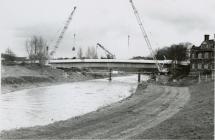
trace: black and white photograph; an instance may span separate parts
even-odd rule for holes
[[[204,140],[214,140],[214,88],[215,68],[214,64],[215,36],[215,0],[0,0],[0,47],[1,57],[0,128],[0,139],[32,139],[36,140],[45,139],[102,139],[181,140],[189,140],[193,139]]]

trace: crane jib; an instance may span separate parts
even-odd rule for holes
[[[132,0],[130,0],[130,2],[134,12],[134,14],[140,27],[142,34],[146,42],[148,49],[149,49],[152,56],[156,63],[157,68],[159,72],[162,72],[164,70],[162,65],[159,64],[154,52],[152,48],[151,43],[146,32],[144,28],[140,17],[138,11],[135,6]]]
[[[73,16],[75,11],[77,7],[75,6],[73,10],[69,16],[69,17],[64,26],[63,29],[60,34],[55,44],[53,49],[50,54],[51,57],[56,51],[56,50],[59,46],[63,38],[65,33],[68,28]]]

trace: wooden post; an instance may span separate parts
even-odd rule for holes
[[[138,83],[140,83],[141,79],[141,74],[139,69],[138,71]]]
[[[112,69],[109,69],[109,81],[112,81]]]
[[[201,83],[201,76],[199,72],[198,83]]]

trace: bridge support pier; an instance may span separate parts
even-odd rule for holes
[[[112,69],[109,69],[109,81],[112,81]]]
[[[138,83],[140,83],[141,79],[141,74],[139,69],[138,71]]]

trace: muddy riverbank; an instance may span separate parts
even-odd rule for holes
[[[97,78],[102,78],[106,76],[102,75],[98,75],[98,76],[88,74],[84,74],[81,70],[77,69],[72,69],[66,72],[64,70],[56,69],[52,68],[48,66],[41,67],[37,65],[29,65],[25,64],[27,65],[13,65],[11,66],[1,65],[1,93],[5,94],[6,93],[7,93],[24,89],[28,89],[37,87],[41,87],[66,83],[73,82],[75,82],[89,80]]]
[[[34,126],[41,125],[41,126],[50,124],[54,122],[68,119],[73,117],[80,116],[85,114],[96,110],[100,108],[122,100],[128,97],[135,92],[137,85],[136,76],[126,76],[122,77],[114,77],[110,83],[107,79],[97,79],[78,82],[69,83],[51,86],[35,88],[18,91],[7,94],[1,94],[0,97],[0,131],[4,130],[8,130]],[[13,117],[15,113],[16,117]]]

